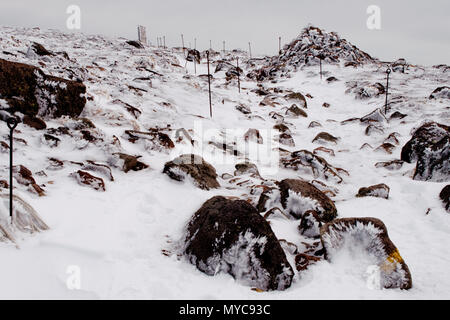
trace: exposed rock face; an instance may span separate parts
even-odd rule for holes
[[[417,180],[426,181],[444,182],[450,180],[450,127],[445,125],[434,122],[430,122],[423,125],[414,132],[411,139],[406,143],[401,152],[401,160],[405,161],[410,163],[417,160],[415,172],[413,179]]]
[[[105,186],[103,179],[92,175],[85,171],[79,170],[76,172],[71,174],[71,176],[75,178],[80,185],[86,185],[98,191],[106,191]]]
[[[0,94],[9,104],[11,112],[18,111],[30,116],[50,117],[59,117],[65,115],[72,117],[79,116],[85,105],[87,99],[83,96],[86,92],[86,88],[83,83],[46,75],[38,68],[33,66],[0,59]]]
[[[268,223],[250,204],[242,200],[229,200],[219,195],[206,201],[203,205],[194,215],[188,224],[185,242],[184,253],[191,263],[196,265],[198,269],[209,275],[214,275],[220,272],[228,273],[241,283],[263,290],[283,290],[290,287],[294,273],[287,260],[284,252]]]
[[[311,210],[316,211],[319,217],[323,221],[328,222],[334,219],[337,215],[337,211],[333,202],[322,192],[310,183],[302,180],[294,179],[286,179],[279,182],[280,198],[281,204],[286,211],[294,217],[298,219],[302,217],[307,211]]]
[[[450,87],[446,86],[442,86],[444,87],[439,87],[437,88],[430,94],[429,99],[450,99]]]
[[[216,179],[217,175],[215,168],[201,157],[193,154],[184,154],[165,164],[163,171],[166,174],[171,178],[178,181],[184,181],[187,175],[191,177],[199,188],[207,190],[220,187],[220,186]]]
[[[380,273],[380,286],[383,288],[391,288],[410,289],[412,286],[412,281],[411,274],[408,267],[401,256],[398,250],[389,238],[386,227],[381,220],[374,218],[344,218],[335,220],[322,226],[321,231],[321,239],[325,252],[326,259],[332,261],[341,250],[349,250],[354,255],[358,254],[367,256],[367,262],[368,266],[375,263]]]
[[[446,185],[442,190],[439,195],[440,198],[444,204],[445,207],[448,212],[450,212],[450,185]]]
[[[382,184],[373,185],[368,187],[364,187],[360,188],[358,192],[357,197],[364,197],[368,196],[375,197],[380,197],[386,199],[390,198],[389,197],[389,193],[390,189],[387,185],[382,183]]]

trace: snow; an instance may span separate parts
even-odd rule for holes
[[[216,147],[209,145],[210,138],[226,130],[239,149],[244,134],[250,127],[265,132],[278,122],[269,115],[273,111],[280,113],[291,104],[279,97],[279,105],[261,107],[258,103],[265,98],[249,91],[258,87],[256,83],[241,76],[241,94],[238,93],[236,82],[226,83],[224,70],[213,74],[212,87],[213,118],[209,119],[208,80],[197,76],[208,72],[204,57],[195,76],[192,62],[186,64],[181,51],[151,47],[139,50],[124,44],[125,40],[79,34],[64,34],[54,30],[42,30],[0,26],[0,58],[39,66],[45,73],[70,79],[82,78],[93,101],[88,101],[82,115],[93,121],[105,140],[94,144],[62,135],[60,145],[54,148],[41,143],[41,132],[19,124],[14,137],[27,140],[27,145],[15,141],[15,164],[21,164],[30,169],[39,185],[45,184],[46,196],[38,197],[16,182],[16,194],[32,205],[51,229],[45,232],[18,237],[19,250],[7,242],[0,242],[0,298],[123,299],[437,299],[450,299],[450,247],[450,217],[437,196],[447,182],[424,182],[411,179],[415,165],[406,163],[400,168],[392,171],[374,167],[375,163],[399,159],[401,147],[411,138],[410,132],[425,120],[450,124],[449,101],[427,98],[433,90],[450,82],[448,74],[433,68],[409,66],[406,74],[395,72],[390,74],[390,88],[391,112],[399,111],[408,115],[405,119],[384,122],[384,133],[364,134],[365,128],[359,121],[341,125],[341,121],[354,117],[363,117],[384,104],[384,95],[361,100],[347,90],[346,81],[385,83],[385,67],[377,63],[369,63],[355,69],[343,67],[342,63],[322,64],[326,76],[335,75],[340,81],[329,83],[320,80],[317,64],[302,67],[273,83],[263,83],[265,88],[289,89],[315,98],[307,98],[308,117],[286,119],[296,145],[282,147],[290,151],[311,150],[319,146],[311,141],[322,130],[341,138],[334,147],[335,157],[323,155],[330,165],[347,170],[350,175],[340,182],[310,172],[273,167],[266,152],[260,159],[252,159],[264,178],[280,180],[287,178],[319,179],[340,191],[334,198],[339,217],[377,217],[385,223],[390,237],[410,269],[413,280],[412,290],[375,290],[367,285],[365,276],[367,259],[344,256],[332,261],[319,261],[297,276],[288,290],[259,293],[223,274],[210,277],[174,254],[167,256],[160,251],[175,252],[174,244],[179,241],[186,223],[203,202],[215,195],[242,197],[249,189],[220,179],[221,188],[207,191],[196,188],[187,178],[182,184],[161,173],[165,163],[190,148],[215,167],[219,176],[234,172],[234,164],[245,161],[245,154],[235,157],[224,156]],[[108,163],[113,151],[142,156],[139,160],[149,165],[149,169],[125,173],[113,167],[114,182],[105,179],[106,193],[80,186],[69,175],[81,168],[68,161]],[[179,144],[170,153],[151,150],[122,138],[125,130],[147,130],[155,127],[166,128],[169,123],[172,130],[167,132],[175,142],[175,129],[185,128],[196,142],[195,146]],[[300,248],[310,240],[300,235],[295,220],[271,219],[271,227],[278,238],[294,243]],[[54,52],[67,51],[71,61],[58,56],[45,57],[45,66],[39,65],[39,56],[29,60],[25,53],[33,40]],[[390,200],[369,197],[355,198],[358,188],[381,183],[390,186]],[[400,144],[389,154],[359,148],[365,143],[377,148],[391,132],[397,132]],[[67,285],[72,265],[80,269],[81,289],[72,291]],[[0,178],[8,180],[8,152],[0,153]],[[138,120],[122,106],[110,102],[120,99],[141,110]],[[67,160],[61,170],[48,169],[50,157]],[[56,128],[71,123],[67,118],[46,121],[48,127]],[[240,67],[247,73],[251,70],[244,53],[239,54]],[[8,141],[9,130],[4,124],[0,126],[0,140]],[[276,148],[278,142],[264,136],[264,148]],[[246,116],[234,108],[240,104],[247,106],[253,113]],[[323,127],[307,128],[311,121],[319,121]],[[137,67],[143,66],[163,75],[157,76]],[[120,138],[120,146],[112,145],[113,136]],[[152,76],[151,83],[134,79]],[[45,170],[46,176],[39,176],[33,173]],[[330,103],[331,108],[322,108],[324,102]],[[12,52],[17,56],[5,55],[2,51]],[[130,90],[128,85],[146,90]],[[293,257],[287,253],[294,270]]]

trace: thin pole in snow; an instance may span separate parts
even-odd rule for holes
[[[7,120],[7,125],[10,130],[10,210],[11,224],[13,221],[13,171],[13,133],[15,128],[17,127],[18,123],[17,119],[14,117],[9,117]]]
[[[165,36],[163,36],[163,42],[164,40],[163,47],[166,48],[166,45]]]
[[[183,55],[185,52],[184,37],[182,33],[181,35],[182,43]]]
[[[386,88],[385,107],[385,115],[387,115],[388,107],[388,97],[389,81],[389,74],[391,73],[391,69],[388,67],[386,71]]]
[[[211,40],[209,40],[210,46],[210,48],[208,49],[212,50],[212,44]]]
[[[281,56],[281,35],[279,38],[279,53]]]
[[[225,41],[223,41],[223,52],[225,58]]]
[[[237,69],[238,84],[238,90],[240,94],[240,79],[239,64],[239,57],[237,57],[236,60],[237,64],[237,68],[236,71]]]
[[[210,77],[211,77],[210,73],[209,60],[209,50],[206,51],[207,60],[208,78],[208,88],[209,96],[210,114],[211,119],[212,117],[212,109],[211,94]]]
[[[252,57],[251,48],[251,44],[252,43],[248,42],[249,50],[249,54],[250,60]]]

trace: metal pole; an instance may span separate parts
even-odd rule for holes
[[[163,36],[164,44],[164,48],[166,48],[165,36]]]
[[[322,81],[322,62],[321,64],[322,59],[320,58],[319,58],[320,72],[320,78]]]
[[[385,105],[385,115],[387,115],[388,107],[388,97],[389,81],[389,75],[391,71],[392,70],[388,67],[386,71],[387,77],[386,76],[387,81],[386,84],[386,88],[385,92],[386,90]]]
[[[238,57],[236,58],[237,64],[237,70],[238,76],[237,74],[238,80],[238,90],[240,94],[240,79],[239,64],[239,59]]]
[[[212,50],[212,44],[211,40],[209,40],[210,44],[210,48],[208,49]]]
[[[18,123],[17,119],[15,117],[11,117],[7,119],[7,125],[10,130],[10,211],[11,223],[13,222],[12,217],[13,219],[13,132],[16,127],[17,127]]]
[[[185,54],[185,50],[184,39],[183,34],[181,34],[182,44],[183,54]]]
[[[212,109],[211,94],[210,77],[211,77],[210,73],[209,62],[209,52],[207,49],[206,53],[207,57],[208,75],[208,86],[209,96],[210,114],[211,119],[212,117]]]
[[[281,56],[281,35],[279,38],[279,53]]]

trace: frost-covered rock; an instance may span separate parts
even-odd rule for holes
[[[387,122],[387,120],[384,114],[381,110],[382,109],[377,108],[377,109],[366,115],[361,118],[360,119],[361,122],[366,123],[376,122],[383,123]]]
[[[439,87],[437,88],[430,94],[429,99],[450,99],[450,87],[446,86],[442,86],[444,87]]]
[[[80,185],[85,185],[90,187],[98,191],[106,191],[105,186],[105,184],[102,178],[94,176],[86,171],[78,170],[78,171],[71,174],[70,176],[74,178]]]
[[[153,129],[147,132],[131,130],[125,130],[123,137],[132,143],[141,142],[146,150],[152,150],[161,152],[170,150],[174,148],[175,146],[172,140],[167,134],[162,132],[158,129]]]
[[[305,212],[301,219],[300,223],[298,227],[299,232],[304,236],[311,238],[316,238],[320,236],[320,229],[323,223],[322,219],[319,216],[317,212],[313,210],[308,210],[310,211]]]
[[[337,172],[336,168],[329,164],[326,160],[319,156],[315,155],[311,152],[306,150],[300,150],[290,153],[289,156],[281,158],[281,163],[284,167],[298,171],[305,171],[312,174],[316,178],[322,178],[326,180],[330,180],[339,183],[343,181],[343,180]]]
[[[286,114],[287,116],[296,117],[307,117],[307,113],[296,105],[297,104],[294,104],[286,110]]]
[[[389,198],[389,194],[390,188],[386,184],[380,183],[382,184],[373,185],[368,187],[364,187],[360,188],[358,192],[357,197],[364,197],[369,196],[374,197],[378,197],[382,198],[387,199]]]
[[[445,125],[434,122],[430,122],[423,125],[414,132],[411,139],[406,143],[401,152],[401,160],[411,163],[417,160],[416,168],[413,179],[417,180],[426,181],[444,182],[450,180],[450,127]]]
[[[441,191],[439,195],[440,198],[444,204],[445,207],[448,212],[450,212],[450,185],[446,185]]]
[[[217,175],[215,168],[201,157],[193,154],[184,154],[165,164],[163,171],[166,174],[171,178],[178,181],[184,181],[188,175],[199,188],[207,190],[220,187],[220,184],[216,181]]]
[[[307,211],[311,210],[316,211],[321,220],[327,222],[333,220],[337,215],[337,211],[333,202],[322,192],[310,183],[302,180],[294,179],[286,179],[279,182],[280,198],[280,202],[285,210],[294,217],[298,219],[302,217]]]
[[[335,220],[322,226],[321,231],[321,239],[325,252],[325,258],[332,262],[338,255],[341,251],[348,251],[352,257],[362,257],[366,258],[367,267],[372,266],[376,266],[379,271],[379,276],[380,287],[385,288],[391,288],[410,289],[412,286],[412,281],[411,274],[408,267],[395,246],[389,238],[386,227],[381,220],[374,218],[344,218]]]
[[[38,116],[46,118],[59,117],[65,115],[73,117],[79,116],[85,106],[86,100],[85,96],[86,88],[83,83],[64,79],[57,77],[44,74],[39,68],[29,65],[0,59],[0,94],[9,104],[11,112],[18,111],[31,116]]]
[[[390,170],[398,170],[402,167],[404,162],[401,160],[391,160],[393,161],[379,162],[375,163],[375,167],[380,168],[384,168]]]
[[[339,138],[332,135],[326,132],[321,132],[316,135],[316,136],[312,141],[313,143],[316,142],[323,144],[332,143],[332,144],[336,144],[339,139]]]
[[[183,252],[190,262],[203,272],[211,276],[221,273],[228,273],[241,283],[263,290],[283,290],[290,287],[294,273],[287,259],[283,250],[268,223],[250,204],[242,200],[229,200],[220,196],[216,196],[205,202],[188,223]]]

